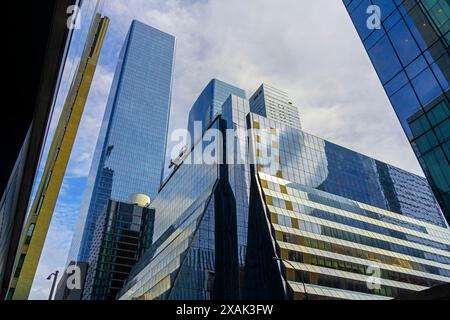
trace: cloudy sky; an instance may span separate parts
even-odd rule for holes
[[[170,129],[186,128],[189,108],[210,79],[217,78],[246,89],[248,97],[264,82],[285,90],[299,109],[304,130],[341,145],[412,172],[423,175],[349,18],[341,0],[105,0],[102,12],[112,19],[71,158],[30,297],[34,299],[47,299],[51,283],[44,279],[55,270],[63,270],[66,260],[92,157],[119,51],[133,18],[174,35],[177,40]],[[68,58],[66,74],[61,87],[62,94],[68,87],[67,75],[74,72],[78,56],[74,54]],[[63,101],[59,98],[51,126],[55,126]],[[76,41],[80,38],[75,36],[72,46],[81,47],[83,43]],[[94,0],[85,3],[93,7]]]

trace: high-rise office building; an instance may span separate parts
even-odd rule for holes
[[[146,194],[155,199],[161,183],[166,146],[174,60],[175,40],[173,36],[137,21],[133,21],[121,50],[94,156],[76,230],[69,255],[69,261],[88,261],[96,223],[105,210],[109,199],[126,202],[130,194]]]
[[[345,5],[395,111],[422,167],[447,220],[450,221],[450,102],[449,98],[450,78],[449,34],[450,28],[450,5],[448,0],[419,1],[415,0],[396,1],[392,0],[344,0]],[[380,24],[367,23],[368,19],[373,19],[373,10],[368,10],[369,6],[376,5],[380,10]]]
[[[443,217],[425,179],[308,134],[292,126],[249,112],[249,101],[231,95],[224,104],[222,113],[209,128],[223,132],[223,143],[209,139],[199,140],[191,153],[186,153],[165,183],[152,205],[155,210],[153,244],[138,261],[118,297],[122,299],[269,299],[388,299],[403,294],[450,282],[450,230],[443,228]],[[238,136],[231,140],[225,129],[250,129],[249,138]],[[213,149],[216,163],[202,162],[200,150]],[[374,271],[379,273],[379,283],[372,284],[371,277]],[[241,164],[238,160],[242,155],[247,161]]]
[[[97,14],[92,23],[80,62],[76,76],[66,99],[57,127],[55,131],[40,182],[24,227],[24,232],[20,240],[19,247],[14,265],[13,279],[10,281],[7,299],[24,300],[28,298],[53,214],[60,191],[73,146],[92,82],[109,23],[109,18]]]
[[[83,290],[83,300],[115,300],[117,293],[123,286],[132,268],[135,264],[139,256],[142,247],[144,243],[142,239],[151,238],[153,229],[154,211],[148,207],[150,203],[150,199],[142,195],[135,195],[128,203],[110,200],[106,209],[106,213],[97,224],[90,256],[88,262],[89,266]],[[143,234],[148,230],[150,234]]]
[[[216,115],[222,111],[222,105],[231,94],[244,98],[247,96],[244,90],[224,82],[213,78],[204,89],[191,108],[188,119],[188,130],[193,143],[195,140],[194,131],[195,121],[200,123],[199,131],[198,134],[200,139],[202,134],[208,126],[214,119]]]
[[[266,84],[262,84],[250,99],[250,108],[251,112],[255,113],[274,120],[279,121],[298,129],[301,130],[301,123],[298,109],[290,100],[288,94],[281,90],[273,87]]]

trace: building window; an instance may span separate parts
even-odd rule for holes
[[[35,228],[35,224],[33,222],[29,227],[26,235],[25,244],[30,244],[33,233]]]
[[[20,274],[21,270],[23,266],[24,261],[26,256],[25,254],[21,254],[21,255],[18,262],[16,270],[14,276],[16,278],[18,278]]]

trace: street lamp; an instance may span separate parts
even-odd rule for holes
[[[59,272],[58,270],[53,273],[51,273],[46,279],[50,281],[53,275],[54,277],[51,289],[48,300],[52,300],[55,287]]]
[[[293,264],[289,261],[285,259],[276,257],[273,257],[274,260],[282,262],[286,262],[288,264],[293,268],[294,272],[295,273],[299,272],[298,271]],[[300,279],[303,286],[304,291],[305,295],[305,300],[309,300],[308,298],[308,294],[306,288],[305,283],[303,279],[303,274],[300,274]]]

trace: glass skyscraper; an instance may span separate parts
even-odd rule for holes
[[[194,128],[195,122],[201,122],[201,132],[198,133],[201,135],[211,122],[212,122],[216,115],[222,111],[222,105],[231,94],[245,98],[246,94],[244,90],[224,82],[217,79],[212,79],[204,89],[190,110],[188,121],[188,130],[191,136],[193,143],[195,138],[194,133]]]
[[[224,133],[223,145],[218,139],[199,140],[192,152],[187,153],[166,181],[151,207],[155,209],[153,244],[136,264],[118,298],[139,300],[166,299],[387,299],[450,281],[450,230],[442,227],[445,223],[436,201],[425,179],[308,134],[294,127],[250,112],[249,101],[231,95],[224,103],[221,115],[215,119],[210,128]],[[197,150],[214,150],[215,163],[207,163],[198,158],[202,154]],[[247,136],[225,134],[225,129],[252,129]],[[378,271],[380,282],[373,287],[370,282],[373,270]]]
[[[448,0],[394,0],[344,0],[345,5],[375,68],[396,113],[448,221],[450,221],[450,105],[449,99],[450,65],[449,47],[450,35],[450,4]],[[374,5],[380,7],[381,21],[380,28],[369,28],[367,22],[369,18],[368,7]]]
[[[282,122],[301,130],[301,123],[298,109],[290,100],[288,94],[283,91],[263,83],[250,99],[250,108],[251,112],[255,113],[274,120]]]
[[[96,222],[105,211],[108,200],[126,201],[131,194],[147,194],[154,200],[161,184],[165,153],[171,95],[173,67],[174,63],[175,37],[137,21],[133,21],[121,51],[113,81],[88,180],[87,187],[68,261],[87,261],[92,242]]]

